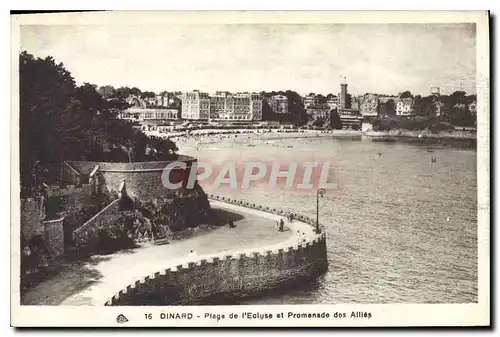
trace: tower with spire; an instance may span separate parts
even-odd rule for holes
[[[344,109],[348,108],[347,105],[347,97],[348,93],[347,88],[347,84],[346,77],[343,77],[341,80],[340,88],[339,101],[339,107],[340,109]]]

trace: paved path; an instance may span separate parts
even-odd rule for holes
[[[298,245],[300,241],[294,233],[298,231],[304,233],[308,241],[315,238],[314,229],[308,224],[295,220],[289,224],[286,220],[285,225],[290,230],[279,235],[283,235],[283,240],[274,244],[258,247],[219,251],[215,253],[194,256],[188,256],[183,254],[179,257],[169,258],[166,252],[176,244],[137,249],[133,253],[121,252],[113,255],[108,261],[105,257],[100,257],[105,260],[88,266],[99,271],[100,276],[89,282],[95,282],[90,286],[63,300],[61,305],[102,305],[117,292],[138,280],[162,270],[180,265],[185,265],[189,262],[195,262],[202,259],[211,259],[216,257],[274,250]],[[220,208],[242,214],[252,215],[261,218],[270,220],[267,226],[274,226],[274,222],[284,217],[277,215],[228,203],[212,200],[210,201],[212,208]],[[196,240],[191,241],[196,246]]]
[[[210,203],[212,207],[216,207],[230,210],[243,213],[250,214],[276,221],[282,219],[285,221],[285,225],[291,229],[293,233],[298,231],[305,234],[307,240],[309,241],[315,238],[315,232],[313,227],[303,222],[296,220],[291,221],[293,222],[287,222],[286,217],[279,215],[274,214],[259,210],[240,206],[219,201],[211,200]],[[297,238],[294,234],[289,240],[282,242],[277,245],[273,247],[262,247],[266,250],[277,248],[282,248],[285,244],[288,248],[288,246],[292,246],[297,244]]]

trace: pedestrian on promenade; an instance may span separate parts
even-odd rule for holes
[[[300,232],[301,231],[297,230],[296,235],[297,244],[300,245],[302,241],[301,242],[301,237]]]
[[[189,258],[193,258],[196,257],[197,253],[196,255],[196,252],[193,250],[192,249],[188,255]]]
[[[280,219],[279,231],[282,232],[284,231],[284,223],[283,219]]]
[[[307,241],[306,239],[306,235],[305,232],[302,232],[301,236],[302,240],[303,243]]]
[[[233,221],[230,221],[229,224],[230,229],[231,228],[235,228],[237,226],[235,226]]]

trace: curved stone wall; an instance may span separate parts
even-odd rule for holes
[[[152,275],[147,276],[121,290],[104,304],[109,306],[118,305],[149,305],[160,304],[165,305],[188,304],[218,294],[252,294],[279,287],[287,283],[314,278],[327,271],[328,265],[325,234],[315,234],[302,244],[291,245],[289,241],[285,241],[282,248],[269,249],[265,247],[251,252],[237,253],[230,255],[221,254],[217,257],[190,261],[175,268],[164,269]],[[211,195],[214,200],[220,200],[245,207],[264,210],[276,214],[285,214],[279,210],[274,210],[250,203]],[[301,223],[305,226],[315,224],[312,219],[299,215],[296,219],[303,219]]]

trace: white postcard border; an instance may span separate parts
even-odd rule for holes
[[[27,326],[85,326],[102,327],[107,326],[134,327],[159,326],[319,326],[482,326],[490,324],[490,156],[490,135],[489,24],[488,13],[484,11],[454,11],[432,12],[416,11],[384,12],[380,11],[334,12],[300,12],[296,11],[280,12],[161,12],[141,11],[134,12],[50,14],[13,16],[11,20],[11,143],[11,324],[16,327]],[[19,50],[19,26],[29,24],[76,25],[108,24],[113,25],[131,24],[172,24],[291,23],[438,23],[475,22],[477,26],[477,74],[476,78],[478,103],[477,165],[478,177],[478,304],[376,304],[239,306],[125,307],[111,307],[21,306],[19,298],[19,233],[20,229],[19,210],[19,178],[17,174],[19,162],[18,116],[19,104],[17,61]],[[347,319],[286,319],[288,312],[305,313],[329,313],[331,317],[336,312],[347,312]],[[188,312],[201,317],[190,320],[163,320],[159,318],[160,312]],[[245,312],[276,314],[284,312],[285,318],[243,320],[241,316]],[[371,313],[371,318],[350,319],[352,311]],[[204,319],[206,313],[225,314],[225,320]],[[116,317],[119,313],[125,315],[129,321],[123,324],[116,323]],[[159,317],[151,320],[144,318],[147,312]],[[228,318],[231,313],[240,315],[237,319]]]

